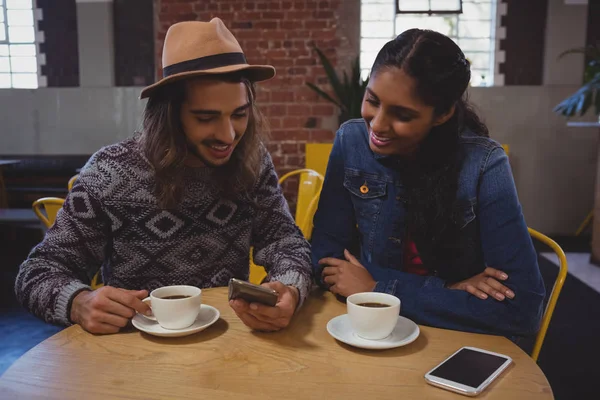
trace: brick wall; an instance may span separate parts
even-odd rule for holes
[[[77,27],[76,4],[75,0],[37,0],[37,8],[42,9],[42,19],[37,26],[44,36],[44,42],[39,45],[40,53],[45,54],[46,62],[41,68],[41,74],[47,78],[47,87],[68,87],[79,86],[79,69]]]
[[[250,63],[269,63],[277,68],[277,77],[271,81],[259,84],[259,102],[271,125],[271,140],[269,147],[279,174],[304,166],[304,145],[308,142],[332,142],[337,125],[337,110],[331,104],[320,99],[305,85],[306,81],[323,84],[323,89],[327,87],[325,74],[310,46],[314,42],[339,67],[347,67],[359,51],[360,0],[336,0],[322,1],[300,0],[197,0],[193,1],[173,0],[155,0],[157,51],[157,65],[160,69],[160,56],[166,31],[175,21],[198,20],[207,21],[214,17],[220,17],[238,39]]]

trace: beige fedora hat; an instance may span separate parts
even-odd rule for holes
[[[274,67],[267,65],[249,65],[237,40],[219,18],[214,18],[209,22],[191,21],[174,24],[168,29],[164,43],[162,56],[163,78],[159,81],[143,89],[140,96],[141,99],[149,97],[156,88],[184,78],[196,76],[224,74],[242,70],[249,80],[256,82],[270,79],[276,75]]]

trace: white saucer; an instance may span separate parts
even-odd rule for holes
[[[201,331],[207,328],[213,324],[219,319],[220,313],[217,309],[209,305],[202,304],[201,309],[195,322],[187,328],[175,330],[166,329],[162,327],[155,321],[138,314],[133,317],[132,322],[133,326],[141,331],[155,336],[166,337],[178,337],[190,335]]]
[[[392,333],[386,338],[379,340],[373,340],[363,339],[353,332],[348,315],[344,314],[330,320],[327,325],[327,329],[330,335],[336,339],[351,346],[367,349],[387,349],[394,348],[406,345],[416,340],[420,333],[419,326],[409,319],[402,316],[398,316],[398,321]]]

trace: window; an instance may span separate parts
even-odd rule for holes
[[[397,13],[420,13],[432,15],[433,14],[458,14],[462,13],[462,0],[396,0],[397,9]]]
[[[38,64],[36,54],[36,41],[33,5],[32,0],[0,0],[0,88],[38,88]]]
[[[423,10],[440,10],[440,4],[455,9],[461,2],[452,0],[362,0],[361,21],[361,69],[364,76],[368,75],[370,69],[378,52],[385,43],[397,35],[408,29],[417,28],[435,30],[452,38],[461,48],[471,63],[472,78],[471,86],[494,86],[496,34],[496,6],[497,0],[463,0],[462,5],[462,13],[437,13],[433,11],[431,15]],[[396,14],[396,1],[402,13]],[[408,13],[412,9],[420,13]]]

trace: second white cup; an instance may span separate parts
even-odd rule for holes
[[[399,298],[395,296],[383,293],[373,292],[362,292],[347,297],[347,310],[352,328],[357,335],[365,339],[374,340],[384,339],[391,334],[398,321],[401,303]]]

